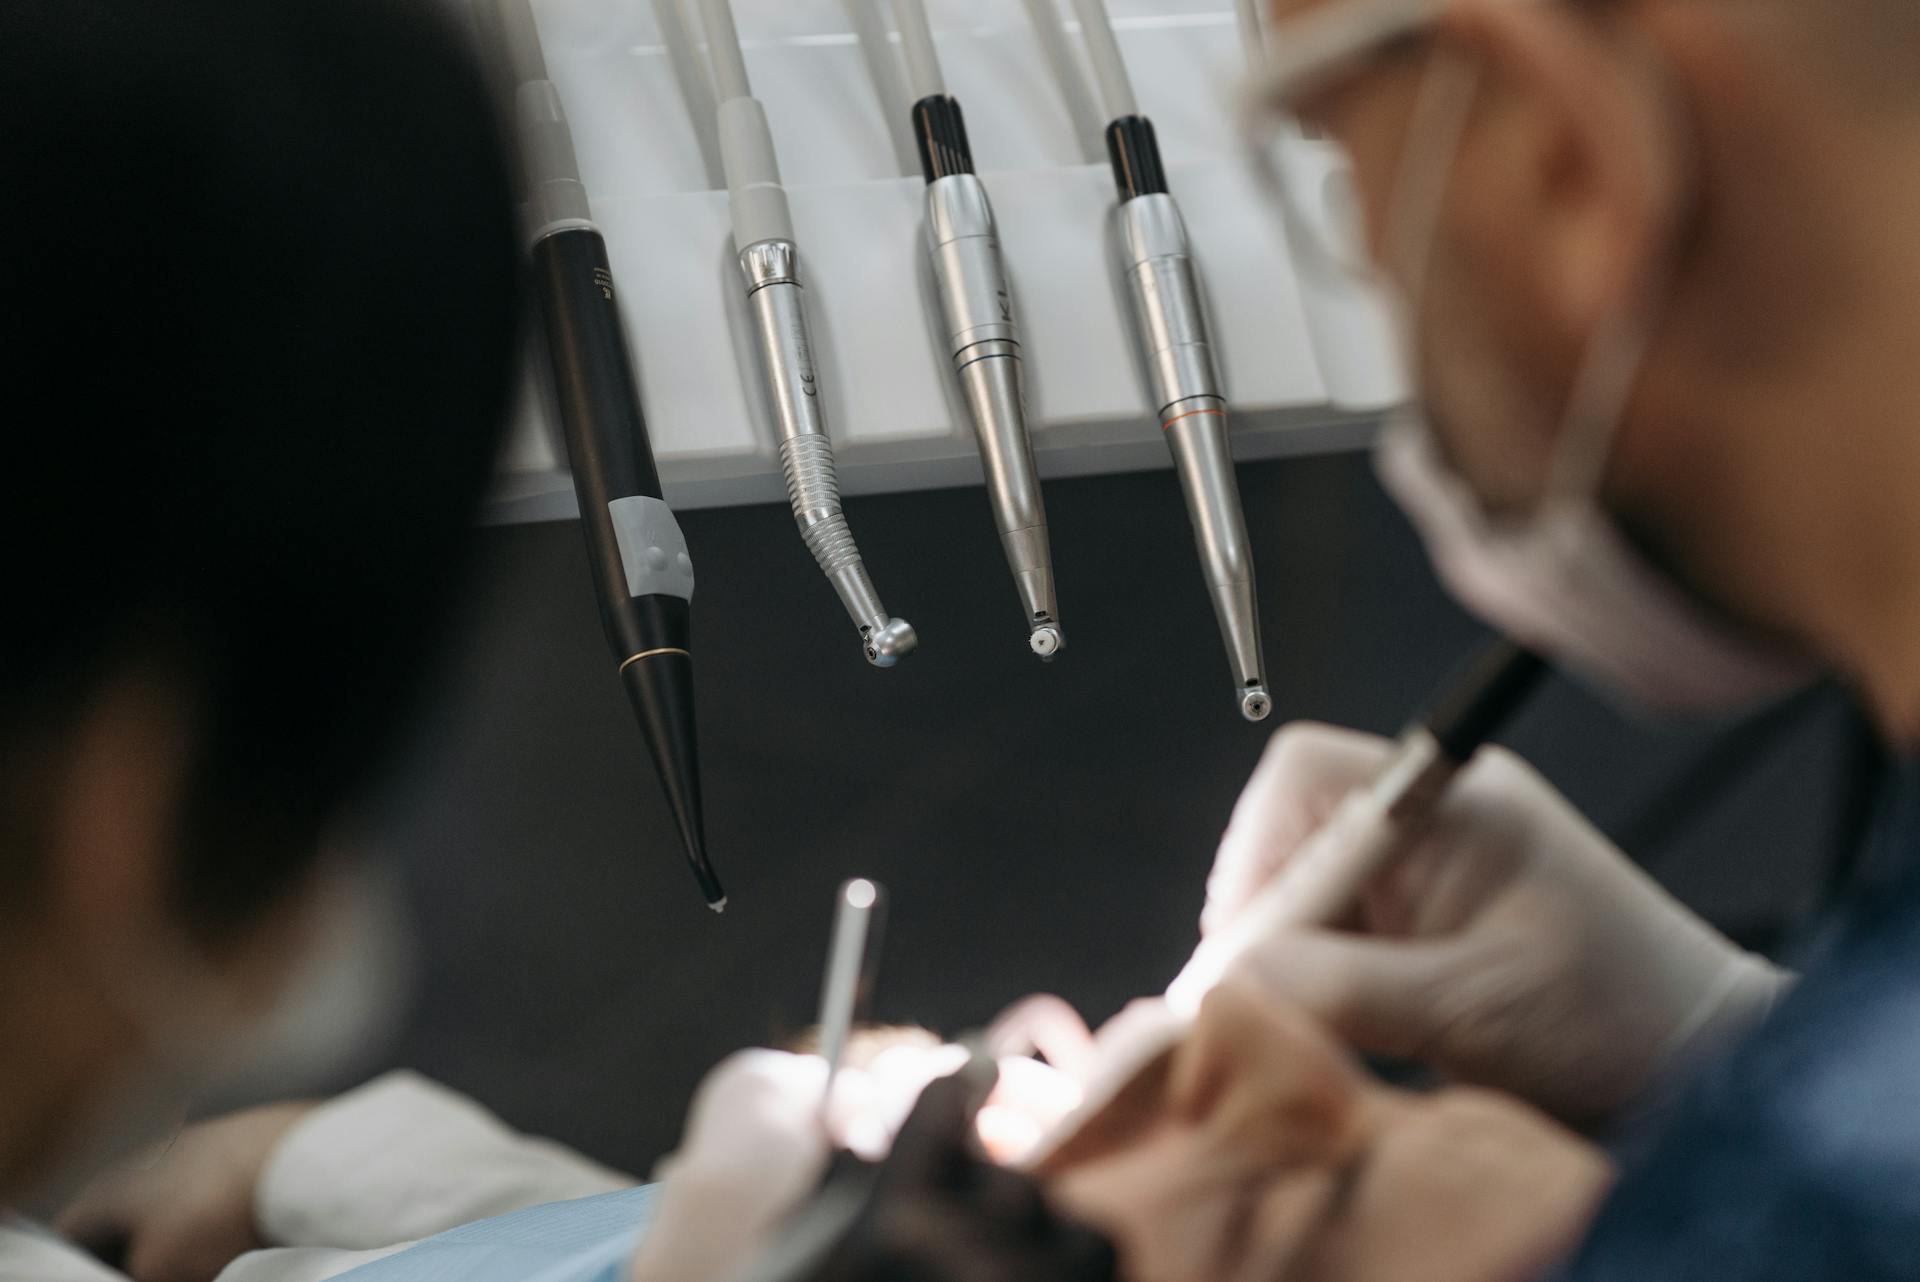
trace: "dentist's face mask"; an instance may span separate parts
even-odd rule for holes
[[[1492,625],[1628,701],[1649,708],[1700,709],[1738,705],[1793,688],[1811,675],[1806,662],[1743,631],[1656,567],[1625,536],[1599,498],[1602,477],[1668,281],[1658,271],[1591,338],[1569,395],[1544,497],[1530,513],[1493,513],[1448,462],[1430,426],[1412,406],[1393,417],[1381,435],[1376,461],[1383,482],[1419,530],[1440,576],[1457,598]],[[1311,270],[1356,270],[1359,238],[1302,199],[1278,156],[1301,131],[1287,124],[1286,105],[1351,74],[1389,42],[1420,34],[1444,6],[1444,0],[1379,0],[1324,9],[1298,21],[1297,34],[1277,27],[1271,45],[1281,53],[1254,98],[1255,158],[1289,215],[1290,233]],[[1416,103],[1385,229],[1385,250],[1404,289],[1401,332],[1408,369],[1416,369],[1414,336],[1448,183],[1475,96],[1477,70],[1462,54],[1437,50]]]
[[[50,1217],[92,1176],[145,1150],[156,1161],[193,1108],[216,1110],[312,1092],[351,1062],[369,1040],[397,1022],[405,1002],[409,957],[399,906],[386,880],[358,868],[323,873],[277,998],[267,1010],[251,1010],[184,931],[166,927],[154,938],[127,945],[128,956],[112,959],[112,976],[102,976],[139,1041],[135,1063],[70,1138],[60,1165],[30,1190],[19,1206],[31,1214]]]

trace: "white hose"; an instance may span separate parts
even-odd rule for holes
[[[1104,158],[1104,121],[1063,31],[1055,0],[1024,0],[1032,26],[1065,103],[1085,163],[1101,163]]]
[[[1262,0],[1236,0],[1236,11],[1241,40],[1250,68],[1257,71],[1264,65],[1266,57],[1266,40],[1262,9]]]
[[[735,99],[752,97],[751,88],[739,38],[729,0],[701,0],[700,10],[713,69],[717,101],[722,103]]]
[[[715,118],[716,104],[709,65],[692,39],[681,0],[651,0],[657,23],[684,106],[692,126],[710,188],[718,189],[726,186],[719,147]]]
[[[854,30],[885,124],[887,134],[901,175],[918,176],[920,169],[909,117],[909,104],[899,65],[891,51],[891,37],[883,13],[884,0],[845,0],[845,7]]]
[[[893,5],[907,67],[907,86],[913,100],[944,94],[946,89],[929,21],[925,0],[894,0]]]
[[[1074,0],[1074,9],[1078,18],[1103,105],[1107,121],[1138,114],[1134,91],[1103,0]]]

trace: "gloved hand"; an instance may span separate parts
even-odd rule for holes
[[[968,1063],[963,1047],[936,1044],[890,1046],[864,1065],[844,1067],[835,1079],[832,1108],[824,1122],[819,1114],[827,1067],[821,1057],[757,1049],[736,1054],[712,1071],[696,1093],[681,1145],[655,1172],[660,1188],[652,1229],[643,1237],[629,1268],[628,1282],[683,1282],[690,1278],[728,1279],[762,1253],[782,1221],[814,1193],[837,1145],[871,1161],[885,1158],[928,1083]],[[1078,1098],[1059,1074],[1036,1061],[1008,1059],[990,1100],[978,1111],[978,1139],[1010,1157],[1028,1146]]]
[[[1431,825],[1400,865],[1368,889],[1350,931],[1299,930],[1269,939],[1242,960],[1236,973],[1312,1011],[1363,1052],[1425,1060],[1460,1080],[1509,1090],[1570,1121],[1593,1123],[1637,1099],[1668,1066],[1737,1034],[1761,1018],[1789,977],[1763,960],[1739,949],[1666,894],[1515,755],[1488,748],[1458,778]],[[1277,733],[1237,805],[1209,879],[1202,933],[1216,931],[1233,919],[1350,788],[1370,778],[1391,751],[1387,740],[1320,726],[1296,725]]]
[[[876,1175],[846,1170],[839,1178],[856,1187],[872,1182],[865,1206],[818,1265],[779,1276],[780,1282],[1087,1282],[1114,1282],[1116,1265],[1112,1246],[1094,1231],[1057,1216],[1031,1178],[986,1160],[979,1151],[972,1120],[980,1097],[991,1084],[992,1064],[977,1060],[926,1088]],[[832,1182],[821,1196],[830,1201],[838,1191]]]
[[[827,1074],[823,1059],[763,1049],[736,1053],[709,1074],[696,1093],[680,1148],[655,1173],[661,1187],[651,1229],[645,1234],[629,1268],[628,1282],[679,1282],[691,1278],[728,1278],[755,1255],[777,1223],[809,1194],[824,1171],[830,1155],[829,1137],[817,1113]]]
[[[310,1103],[288,1103],[257,1108],[188,1126],[160,1152],[95,1179],[56,1217],[55,1228],[64,1236],[123,1268],[137,1282],[209,1282],[239,1255],[263,1245],[254,1218],[254,1190],[270,1156],[286,1132],[315,1106]]]

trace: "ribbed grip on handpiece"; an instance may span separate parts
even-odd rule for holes
[[[823,571],[830,575],[862,565],[858,549],[841,509],[836,469],[830,441],[824,436],[808,434],[780,441],[782,468],[793,514],[801,529],[803,539]]]
[[[866,659],[877,667],[890,667],[917,646],[917,635],[905,620],[892,617],[886,611],[869,576],[842,511],[830,440],[822,433],[802,433],[780,441],[782,467],[793,512],[805,542],[859,630]]]

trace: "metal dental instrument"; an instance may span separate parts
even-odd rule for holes
[[[790,213],[764,108],[752,94],[729,0],[702,0],[701,12],[715,79],[719,143],[728,185],[733,238],[748,297],[767,401],[779,429],[782,467],[791,507],[803,538],[860,632],[864,654],[875,667],[891,667],[917,646],[917,635],[905,620],[889,615],[872,583],[842,511],[832,446],[825,426]]]
[[[1105,133],[1109,160],[1120,197],[1117,217],[1122,271],[1151,398],[1174,462],[1235,684],[1237,705],[1247,721],[1262,721],[1272,712],[1272,700],[1266,685],[1253,561],[1229,443],[1226,400],[1210,336],[1197,267],[1191,254],[1185,226],[1167,184],[1153,125],[1138,111],[1130,81],[1102,0],[1073,0],[1108,121]]]
[[[981,455],[987,490],[999,537],[1019,594],[1030,649],[1045,660],[1063,649],[1045,509],[1026,420],[1021,351],[1007,276],[988,195],[975,170],[960,104],[947,93],[923,0],[893,0],[906,62],[912,129],[926,183],[926,235],[948,355]]]
[[[515,91],[516,119],[532,216],[531,254],[569,459],[605,634],[652,755],[689,863],[710,908],[721,912],[728,901],[706,852],[695,725],[690,608],[695,579],[686,541],[662,491],[639,399],[638,386],[619,314],[605,242],[591,215],[565,113],[547,69],[528,0],[497,0],[496,23]]]
[[[1503,640],[1479,655],[1465,672],[1451,681],[1431,712],[1402,733],[1391,756],[1369,782],[1349,792],[1327,820],[1294,851],[1283,868],[1227,928],[1204,941],[1166,992],[1170,1006],[1189,1016],[1237,958],[1261,940],[1286,929],[1334,924],[1355,904],[1365,886],[1394,864],[1446,795],[1450,785],[1475,754],[1527,699],[1549,669],[1537,655]]]
[[[838,892],[827,966],[822,986],[818,1023],[820,1052],[827,1062],[827,1076],[822,1098],[823,1112],[832,1098],[832,1089],[854,1028],[865,1019],[876,974],[884,924],[885,896],[882,888],[870,880],[859,878],[843,882]]]

